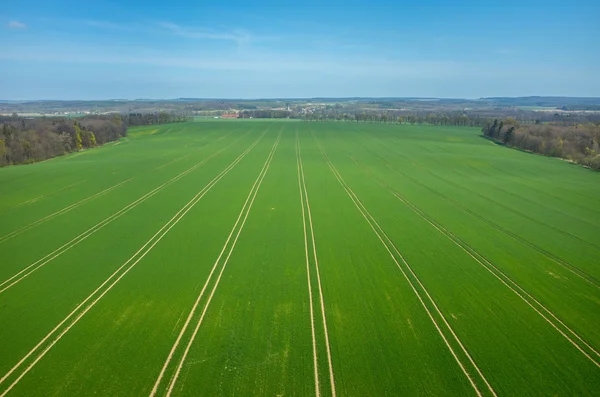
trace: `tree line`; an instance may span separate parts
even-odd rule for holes
[[[291,111],[275,109],[265,109],[261,110],[244,110],[238,113],[238,118],[289,118],[293,116]]]
[[[122,116],[124,122],[129,126],[134,126],[160,124],[183,122],[189,121],[193,118],[182,112],[171,112],[159,111],[161,112],[139,113],[130,113]]]
[[[276,109],[244,110],[238,113],[238,118],[291,118],[302,119],[308,121],[336,121],[359,122],[388,123],[424,124],[437,125],[470,126],[475,126],[482,127],[488,118],[477,115],[471,115],[461,112],[449,112],[445,113],[431,112],[411,112],[405,113],[390,111],[368,112],[364,111],[351,113],[343,111],[341,107],[332,106],[327,108],[319,109],[303,113],[295,111]]]
[[[300,115],[300,118],[307,121],[335,121],[358,122],[383,123],[420,124],[447,126],[475,126],[480,127],[484,125],[488,118],[477,115],[472,115],[462,112],[402,112],[398,111],[366,112],[366,111],[351,113],[328,110],[316,110],[316,111]]]
[[[128,126],[156,124],[186,121],[190,118],[174,113],[159,112],[144,114],[139,113],[87,116],[75,119],[63,118],[29,118],[21,117],[16,114],[9,116],[0,116],[0,166],[33,163],[69,153],[102,145],[108,142],[114,141],[126,136]]]
[[[509,118],[502,120],[495,119],[486,123],[482,129],[484,135],[507,145],[543,155],[563,158],[589,167],[596,170],[600,169],[600,123],[572,124],[568,125],[564,123],[544,123],[522,124],[513,119]]]

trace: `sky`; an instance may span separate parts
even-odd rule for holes
[[[73,1],[5,0],[0,11],[0,100],[42,99],[237,98],[383,97],[475,98],[497,96],[600,96],[600,1],[518,1],[390,1],[386,0],[354,1],[209,1],[119,0]]]

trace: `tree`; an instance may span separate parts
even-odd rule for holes
[[[90,131],[84,129],[80,132],[82,144],[83,147],[88,148],[96,146],[96,140],[94,134]]]
[[[503,141],[503,143],[507,144],[512,143],[514,137],[515,127],[516,126],[511,126],[507,131],[504,136]]]
[[[75,137],[75,146],[77,150],[81,150],[82,148],[82,141],[81,132],[79,131],[77,131]]]
[[[8,152],[6,144],[1,138],[0,140],[0,166],[3,165],[7,164],[6,158],[7,150]]]
[[[497,136],[496,134],[498,127],[498,121],[499,120],[495,119],[491,128],[490,127],[489,136],[493,138],[494,138]]]

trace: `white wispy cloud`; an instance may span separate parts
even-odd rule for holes
[[[243,29],[219,30],[208,28],[195,28],[176,24],[171,22],[163,21],[159,22],[133,23],[123,24],[105,20],[78,20],[73,22],[79,23],[90,27],[115,31],[134,31],[141,34],[150,34],[169,35],[197,40],[214,40],[231,41],[238,45],[242,45],[258,39],[265,42],[267,38],[258,38],[254,37],[247,31]]]
[[[23,29],[27,28],[27,25],[24,23],[17,21],[16,21],[12,20],[14,21],[9,21],[6,26],[11,29]]]
[[[0,59],[25,60],[44,62],[67,62],[76,64],[81,63],[101,65],[142,65],[166,68],[198,70],[249,72],[264,74],[279,74],[300,73],[325,76],[345,76],[349,78],[371,77],[384,78],[431,78],[438,79],[465,76],[471,77],[501,72],[480,65],[447,61],[393,60],[378,58],[342,57],[325,57],[321,54],[303,54],[302,56],[269,51],[267,52],[235,53],[225,56],[196,55],[187,53],[165,53],[161,51],[128,51],[122,47],[119,52],[105,48],[91,48],[87,47],[64,49],[49,51],[43,48],[32,48],[24,49],[16,47],[4,50],[0,45]]]
[[[225,40],[235,42],[239,45],[249,42],[252,38],[250,34],[246,31],[241,29],[237,29],[230,31],[218,31],[211,29],[202,29],[185,27],[169,22],[160,22],[156,25],[164,29],[172,34],[182,37],[193,39]]]

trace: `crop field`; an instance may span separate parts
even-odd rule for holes
[[[363,123],[313,123],[289,121],[202,120],[193,122],[132,128],[122,141],[40,163],[0,169],[0,396],[95,395],[118,396],[212,396],[221,395],[310,396],[454,395],[463,396],[597,396],[600,390],[600,174],[559,160],[506,148],[482,138],[479,129]]]

